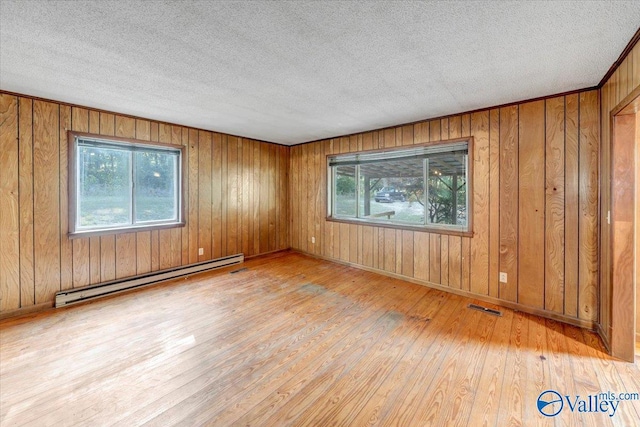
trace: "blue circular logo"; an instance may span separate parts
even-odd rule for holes
[[[543,415],[547,417],[553,417],[557,415],[562,411],[564,403],[563,404],[562,396],[557,392],[553,390],[548,390],[543,392],[538,396],[537,403],[537,407],[539,412]]]

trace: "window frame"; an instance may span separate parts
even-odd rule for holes
[[[185,176],[187,156],[185,146],[179,145],[112,136],[108,136],[76,131],[67,131],[68,153],[68,206],[69,228],[68,235],[69,239],[126,233],[183,227],[186,225],[185,216],[185,205],[186,181]],[[179,205],[177,209],[178,221],[149,223],[138,225],[134,224],[94,229],[78,230],[76,221],[78,205],[77,201],[78,157],[78,139],[86,139],[109,144],[144,149],[149,148],[179,152],[177,176],[179,181],[176,186],[179,192],[177,199]],[[130,169],[134,170],[132,165]]]
[[[389,147],[377,149],[339,153],[331,153],[326,155],[326,190],[325,198],[326,220],[331,222],[363,225],[404,230],[428,232],[436,234],[473,237],[473,188],[474,140],[473,135],[469,137],[450,139],[410,145]],[[467,224],[466,229],[444,225],[434,225],[425,221],[425,225],[396,222],[389,222],[368,218],[359,218],[357,209],[355,217],[340,217],[333,216],[332,211],[335,195],[333,189],[335,168],[329,164],[333,158],[357,154],[368,154],[392,152],[413,149],[423,147],[430,147],[457,144],[467,142],[466,183],[467,213]],[[360,197],[356,188],[356,199]],[[422,173],[428,173],[425,169]]]

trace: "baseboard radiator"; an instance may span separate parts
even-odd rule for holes
[[[57,292],[55,296],[55,308],[63,307],[82,302],[151,285],[179,277],[193,274],[237,264],[244,262],[244,254],[239,254],[208,261],[154,272],[75,289]]]

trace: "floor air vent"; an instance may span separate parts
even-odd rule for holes
[[[243,268],[242,268],[235,270],[231,271],[230,274],[234,274],[246,271],[249,269],[245,267]]]
[[[55,307],[57,308],[106,296],[154,284],[179,277],[237,264],[244,262],[244,254],[240,254],[189,265],[145,274],[123,279],[106,282],[99,284],[71,290],[67,290],[56,293],[55,298]]]
[[[502,314],[500,311],[492,309],[478,305],[474,304],[470,304],[469,303],[468,308],[476,310],[490,314],[497,316],[502,316]]]

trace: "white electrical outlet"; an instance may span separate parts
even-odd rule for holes
[[[204,250],[203,248],[199,248],[198,251],[198,255],[202,255],[204,254]]]
[[[315,237],[312,237],[311,240],[312,244],[315,244]]]
[[[507,273],[505,272],[500,272],[499,275],[499,281],[502,283],[507,283]]]

